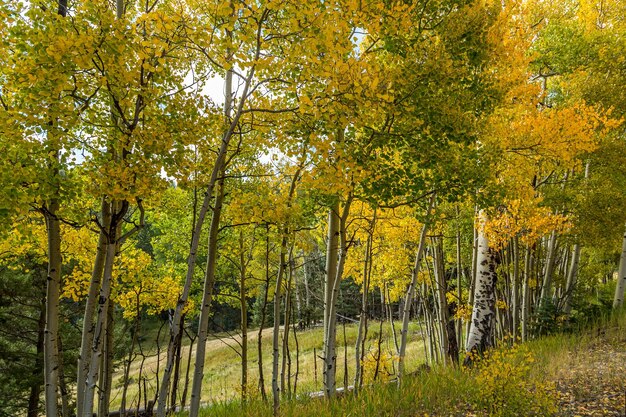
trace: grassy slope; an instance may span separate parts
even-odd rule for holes
[[[240,393],[241,361],[239,354],[233,349],[240,350],[238,343],[240,337],[232,338],[208,340],[204,375],[202,401],[207,402],[224,402],[239,398]],[[322,327],[298,332],[299,356],[298,393],[322,390],[322,362],[319,358],[321,354],[323,334]],[[260,395],[257,388],[258,380],[257,330],[250,330],[248,337],[248,378],[249,390],[253,397]],[[419,328],[414,324],[408,329],[412,339],[407,348],[408,373],[414,371],[424,360],[424,348]],[[162,352],[158,357],[154,352],[143,361],[143,375],[148,381],[148,398],[153,398],[156,381],[157,365],[161,374],[167,352]],[[263,358],[265,386],[269,396],[271,392],[272,338],[270,329],[265,329],[263,333]],[[348,358],[348,379],[350,386],[353,382],[355,364],[354,347],[357,331],[355,324],[345,326]],[[132,363],[130,375],[131,383],[128,389],[127,403],[135,407],[138,394],[138,380],[140,367],[142,363],[141,358],[136,358]],[[337,339],[338,347],[337,352],[338,356],[337,385],[342,387],[344,379],[344,342],[342,326],[338,326]],[[374,362],[373,358],[377,350],[379,327],[379,322],[372,322],[369,329],[366,346],[370,363]],[[120,365],[113,377],[112,410],[118,409],[121,401],[123,370]],[[383,327],[383,336],[382,351],[388,355],[395,350],[390,325],[386,323]],[[182,357],[181,385],[179,391],[179,398],[182,393],[189,343],[188,338],[184,343]],[[292,330],[290,336],[290,346],[292,365],[292,376],[296,372],[296,353]],[[393,362],[388,360],[383,375],[388,378],[387,373],[394,374]],[[167,345],[167,329],[162,331],[161,346],[164,351]],[[314,348],[317,355],[317,380],[315,375]],[[399,324],[395,323],[397,336],[400,336]],[[157,352],[156,344],[146,350]],[[191,372],[194,363],[192,350]]]
[[[487,360],[480,362],[471,370],[439,367],[409,377],[399,390],[395,384],[377,384],[366,387],[358,396],[350,394],[331,403],[301,395],[295,400],[285,400],[281,407],[282,415],[300,417],[365,416],[622,416],[626,414],[626,316],[622,315],[581,333],[550,336],[521,345],[494,351]],[[244,408],[237,400],[240,374],[239,356],[219,340],[211,340],[208,347],[203,400],[213,402],[213,406],[203,409],[203,416],[272,416],[272,409],[254,396]],[[300,348],[300,372],[298,393],[321,390],[321,361],[318,359],[318,383],[314,384],[313,348],[321,349],[322,329],[314,329],[298,333]],[[418,327],[412,327],[408,363],[410,373],[423,361],[424,353]],[[253,391],[257,387],[256,332],[251,332],[249,385]],[[266,385],[269,394],[271,358],[271,333],[268,329],[263,335]],[[345,326],[351,378],[354,374],[353,348],[356,332],[355,326]],[[340,387],[343,383],[343,347],[339,347],[337,382]],[[367,345],[373,350],[376,345],[378,324],[372,324]],[[394,350],[390,335],[390,329],[387,324],[383,329],[385,351]],[[146,361],[148,365],[154,367],[157,361],[155,355]],[[343,345],[343,335],[340,327],[338,342]],[[134,377],[137,377],[137,363],[134,363]],[[128,398],[133,398],[136,392],[134,388]],[[393,372],[391,361],[388,368]]]
[[[392,384],[370,386],[357,396],[350,394],[331,403],[318,399],[302,399],[283,402],[282,415],[299,417],[364,416],[602,416],[625,416],[626,410],[626,316],[622,315],[582,333],[547,337],[525,344],[493,352],[488,359],[475,366],[472,370],[448,368],[440,368],[411,377],[399,390]],[[220,404],[204,410],[205,416],[272,416],[271,408],[259,401],[253,401],[243,408],[238,403]]]

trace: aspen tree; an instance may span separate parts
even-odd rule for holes
[[[497,278],[496,271],[495,252],[489,245],[489,240],[486,235],[484,228],[488,218],[484,210],[481,210],[478,215],[478,243],[477,272],[471,321],[465,349],[466,351],[465,365],[471,364],[473,355],[481,354],[484,350],[492,345],[493,332],[495,323],[495,287]]]
[[[426,243],[426,236],[429,225],[431,213],[435,206],[435,193],[429,198],[429,204],[420,236],[417,250],[415,256],[415,260],[411,274],[411,281],[408,287],[404,303],[404,307],[402,313],[402,324],[400,348],[398,358],[398,384],[401,384],[404,376],[406,348],[408,340],[408,329],[410,318],[410,310],[415,293],[415,289],[421,261],[423,256]]]

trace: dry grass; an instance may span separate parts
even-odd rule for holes
[[[241,390],[241,378],[240,335],[233,337],[223,336],[209,340],[207,346],[202,395],[202,401],[207,403],[226,402],[240,398]],[[320,327],[297,332],[299,351],[297,393],[318,391],[322,389],[322,362],[319,358],[322,349],[323,331]],[[143,382],[145,381],[147,398],[152,399],[156,390],[157,374],[161,375],[165,361],[167,341],[165,335],[160,343],[162,351],[160,355],[156,355],[156,350],[143,360],[137,358],[132,362],[127,397],[127,407],[135,407],[139,398],[139,376],[142,376],[142,394],[141,405],[145,402]],[[248,336],[248,392],[252,398],[260,397],[258,386],[259,375],[257,350],[258,330],[250,330]],[[424,352],[423,344],[417,325],[413,324],[409,330],[411,337],[407,349],[407,372],[412,372],[423,362]],[[266,390],[269,394],[271,390],[272,340],[272,329],[265,329],[262,336],[263,346],[263,368]],[[354,346],[357,334],[356,324],[345,325],[345,336],[347,348],[348,384],[352,385],[355,372],[355,357]],[[344,386],[344,370],[345,356],[343,327],[338,325],[337,336],[337,386]],[[366,345],[366,360],[373,361],[377,353],[379,322],[370,324]],[[119,408],[123,383],[123,370],[121,365],[116,371],[113,378],[112,410]],[[390,324],[386,323],[383,327],[382,349],[385,356],[390,358],[395,350]],[[186,360],[189,350],[189,340],[185,340],[182,353],[179,395],[180,402],[186,369]],[[296,365],[296,349],[292,329],[289,336],[291,364],[291,384],[295,383]],[[395,362],[389,359],[381,371],[383,380],[391,378],[395,373]],[[191,373],[193,372],[195,349],[195,343],[192,350]],[[395,323],[396,329],[399,338],[399,324]]]

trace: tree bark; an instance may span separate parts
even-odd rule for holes
[[[348,245],[346,232],[347,220],[353,196],[349,195],[343,207],[341,216],[337,216],[335,209],[338,211],[339,207],[338,199],[329,213],[329,233],[327,263],[327,276],[325,288],[326,292],[325,297],[325,327],[324,364],[324,377],[325,393],[328,398],[334,397],[336,393],[336,313],[339,285],[342,278],[347,253]],[[333,261],[333,256],[336,267],[332,273],[331,268]],[[337,246],[332,247],[333,239]],[[336,221],[336,225],[331,224]],[[337,219],[333,219],[336,215]],[[331,262],[328,261],[330,257]]]
[[[573,247],[570,267],[568,271],[565,291],[564,298],[564,311],[568,316],[571,312],[573,295],[576,284],[579,263],[580,257],[581,248],[580,244],[576,243]]]
[[[206,351],[206,343],[208,336],[208,328],[211,304],[215,279],[215,273],[217,258],[217,243],[219,231],[219,226],[224,195],[224,180],[218,181],[218,191],[216,196],[212,219],[209,231],[207,261],[206,266],[204,287],[198,329],[198,340],[196,348],[196,357],[191,395],[190,408],[190,416],[197,416],[199,412],[202,383],[204,372],[204,366]],[[165,409],[165,399],[159,398],[159,409]]]
[[[241,347],[242,351],[241,358],[241,398],[243,403],[247,402],[248,372],[248,325],[247,310],[246,269],[246,264],[244,254],[244,245],[243,232],[240,232],[240,239],[239,243],[240,247],[240,291],[239,295],[240,299],[241,323],[241,330],[242,334]]]
[[[334,373],[332,366],[332,360],[330,355],[334,355],[334,350],[330,352],[331,338],[329,331],[331,329],[330,306],[333,300],[332,294],[336,278],[338,258],[339,234],[339,199],[337,199],[330,208],[328,214],[328,233],[327,240],[325,282],[324,285],[324,337],[323,341],[324,345],[323,362],[324,360],[323,379],[325,394],[328,397],[334,394],[334,378],[331,378],[327,373]]]
[[[461,231],[459,223],[459,218],[460,216],[458,204],[457,203],[456,209],[457,219],[456,242],[456,268],[457,290],[457,310],[461,306],[462,302],[462,279],[463,272],[461,258]],[[456,334],[457,341],[457,345],[461,346],[463,342],[462,341],[463,336],[462,325],[462,319],[459,317],[456,324],[457,336]]]
[[[472,355],[482,353],[486,349],[491,346],[491,340],[495,319],[495,298],[496,272],[495,251],[489,247],[489,242],[487,237],[484,232],[484,226],[488,219],[486,214],[482,209],[479,214],[478,252],[477,257],[476,281],[474,293],[474,299],[470,330],[467,337],[466,350],[466,356],[464,361],[464,365],[470,365],[472,362]]]
[[[407,294],[405,298],[402,320],[401,340],[398,358],[398,384],[401,384],[405,369],[405,359],[408,336],[408,330],[410,318],[410,308],[415,295],[415,288],[417,284],[420,263],[424,253],[426,237],[429,225],[430,217],[430,213],[434,207],[435,195],[433,194],[430,200],[428,209],[426,213],[426,219],[422,227],[418,245],[411,275],[411,281],[407,290]]]
[[[286,224],[281,232],[282,237],[280,249],[279,262],[280,262],[276,281],[274,297],[274,316],[273,339],[272,386],[274,415],[278,415],[279,411],[280,401],[279,375],[278,370],[280,353],[279,351],[280,313],[282,296],[281,295],[285,270],[288,266],[287,261],[287,245],[290,231]],[[286,204],[288,209],[291,209],[293,199],[298,181],[305,162],[305,153],[303,153],[302,159],[297,169],[292,178],[289,190]],[[288,337],[288,321],[286,312],[285,319],[285,324],[284,337]],[[282,385],[284,388],[284,375],[283,377]]]
[[[273,310],[274,318],[272,346],[272,388],[273,408],[275,417],[279,414],[280,401],[279,374],[279,344],[280,322],[281,315],[280,313],[282,285],[283,285],[283,277],[286,265],[286,251],[288,239],[286,234],[283,231],[279,259],[279,267],[275,287]]]
[[[46,324],[44,334],[44,358],[45,404],[46,416],[58,416],[58,398],[57,394],[59,377],[58,370],[59,365],[58,338],[59,301],[62,259],[61,250],[61,241],[60,222],[57,216],[59,205],[58,199],[52,199],[49,204],[44,210],[48,237],[48,267],[46,297]]]
[[[89,288],[85,308],[81,337],[80,353],[78,358],[77,373],[77,399],[76,408],[78,413],[82,412],[83,405],[85,381],[91,360],[91,351],[95,329],[94,320],[94,314],[97,306],[106,255],[107,245],[106,232],[100,231],[96,255],[91,276]],[[101,225],[104,230],[109,229],[111,218],[110,207],[105,198],[102,198],[101,207]]]
[[[626,234],[624,234],[621,254],[617,280],[613,304],[613,308],[616,309],[622,308],[624,304],[624,297],[626,289]]]
[[[368,232],[368,236],[365,251],[365,258],[363,272],[362,295],[361,309],[357,334],[355,345],[355,367],[354,390],[356,393],[360,389],[362,378],[362,356],[361,352],[368,312],[368,298],[372,265],[373,247],[373,237],[377,216],[377,211],[375,208]]]
[[[87,417],[92,417],[94,406],[94,397],[96,386],[98,380],[99,366],[102,353],[105,334],[104,334],[108,315],[109,301],[111,290],[112,272],[116,251],[115,234],[107,238],[107,249],[103,276],[103,280],[99,298],[97,318],[95,324],[94,334],[91,351],[89,368],[85,380],[83,404],[83,409],[80,416]],[[109,235],[113,231],[114,226],[112,223],[109,229]]]
[[[519,331],[518,326],[519,328],[519,284],[520,286],[519,277],[519,245],[518,238],[516,235],[513,239],[513,266],[512,289],[511,299],[512,319],[512,335],[514,340],[516,339]]]
[[[552,276],[553,276],[556,258],[556,240],[557,236],[556,231],[552,231],[548,243],[546,258],[546,262],[544,272],[543,283],[541,293],[541,298],[540,303],[545,306],[551,299],[552,295]]]
[[[526,248],[524,271],[524,278],[522,290],[522,303],[521,326],[521,331],[522,341],[524,342],[528,340],[528,328],[531,302],[530,297],[530,282],[533,264],[532,259],[531,247],[529,243]]]
[[[258,367],[259,377],[259,388],[263,401],[267,401],[267,395],[265,389],[262,348],[262,335],[265,323],[266,317],[270,281],[269,266],[269,253],[270,249],[269,244],[269,224],[266,224],[266,238],[265,267],[265,284],[262,307],[261,308],[261,318],[258,331],[257,342]]]

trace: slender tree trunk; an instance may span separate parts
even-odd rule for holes
[[[398,358],[398,384],[401,384],[404,376],[405,368],[405,360],[408,337],[408,330],[410,319],[410,308],[415,295],[415,289],[419,272],[419,267],[424,253],[426,237],[429,225],[431,212],[434,207],[435,195],[433,194],[429,203],[429,207],[426,213],[426,220],[423,224],[413,266],[411,273],[411,281],[407,290],[407,294],[405,298],[402,319],[401,341]]]
[[[439,316],[439,323],[441,331],[441,341],[442,355],[444,359],[444,365],[447,361],[448,356],[455,362],[458,362],[458,348],[456,342],[456,337],[455,332],[449,335],[449,309],[446,297],[447,289],[447,280],[445,276],[445,269],[443,263],[443,244],[440,238],[433,238],[433,268],[437,292],[437,297]],[[449,342],[454,339],[452,346]],[[457,347],[456,358],[454,351]],[[454,328],[453,324],[452,329]]]
[[[513,239],[513,271],[511,303],[512,315],[512,335],[514,340],[516,340],[519,330],[519,315],[520,311],[519,306],[519,286],[520,282],[519,275],[519,249],[518,238],[516,235]]]
[[[334,339],[330,333],[331,326],[330,307],[333,300],[333,290],[336,279],[338,258],[339,234],[339,225],[340,221],[339,216],[339,200],[337,199],[333,204],[329,210],[328,217],[328,235],[327,240],[326,263],[324,290],[324,351],[323,358],[324,362],[323,375],[323,380],[325,395],[329,397],[334,394],[334,378],[327,374],[334,374],[332,357],[334,354],[334,348],[331,352],[331,338]]]
[[[103,350],[103,346],[105,338],[105,330],[108,313],[109,303],[108,301],[110,297],[113,266],[116,252],[114,225],[111,224],[107,241],[107,249],[103,277],[103,282],[100,291],[98,311],[97,318],[95,324],[94,335],[92,344],[90,365],[85,380],[85,392],[83,400],[83,409],[80,416],[87,417],[92,417],[94,406],[94,396],[99,373],[99,366]]]
[[[347,255],[348,245],[346,232],[347,220],[353,196],[351,194],[346,200],[341,215],[338,219],[338,249],[335,272],[333,276],[332,288],[325,287],[331,291],[327,298],[328,304],[325,306],[328,311],[324,316],[328,319],[326,329],[326,340],[324,356],[324,362],[325,392],[327,397],[331,398],[335,396],[336,392],[336,314],[339,285],[342,278],[345,262]],[[332,229],[329,224],[329,243],[330,241],[330,234]],[[338,209],[338,201],[336,206]],[[327,269],[329,268],[327,263]]]
[[[387,313],[392,334],[392,338],[394,343],[395,354],[399,354],[399,347],[396,329],[395,328],[393,309],[390,302],[388,301],[387,306]],[[387,300],[391,300],[390,299],[389,286],[386,281],[384,288],[386,295]]]
[[[310,302],[311,296],[309,284],[309,275],[308,262],[305,256],[303,251],[303,255],[304,265],[303,276],[303,280],[305,291],[305,306],[307,311],[306,314],[309,315],[310,313]],[[307,321],[306,325],[308,326],[309,324]]]
[[[283,322],[282,355],[282,360],[280,376],[281,380],[280,390],[283,396],[288,393],[289,387],[289,383],[285,383],[289,373],[287,367],[289,361],[290,363],[289,352],[289,328],[291,320],[292,306],[291,298],[292,296],[291,291],[293,275],[292,260],[291,253],[293,249],[293,245],[289,252],[288,268],[288,276],[285,287],[284,318]]]
[[[266,242],[265,265],[265,284],[263,302],[261,309],[261,317],[257,340],[258,367],[259,375],[259,387],[263,401],[267,401],[267,395],[265,390],[263,366],[262,343],[262,334],[264,327],[266,318],[266,314],[270,281],[269,266],[269,224],[266,224]]]
[[[129,383],[129,379],[130,371],[133,360],[136,356],[134,351],[136,345],[138,341],[138,335],[140,327],[139,295],[138,293],[137,298],[137,310],[132,331],[131,345],[130,346],[128,356],[125,364],[123,378],[123,385],[121,397],[120,411],[120,415],[124,417],[128,414],[126,412],[127,406],[127,394]]]
[[[528,327],[529,322],[531,301],[530,298],[530,282],[532,271],[533,262],[532,261],[531,247],[529,243],[526,248],[524,271],[524,278],[522,290],[522,304],[521,327],[521,331],[522,341],[524,342],[528,340]]]
[[[428,364],[429,362],[429,354],[427,346],[427,331],[424,330],[425,312],[424,299],[420,293],[419,297],[419,301],[418,308],[422,309],[421,319],[418,313],[418,321],[420,330],[420,334],[422,338],[424,353],[425,363]]]
[[[240,301],[241,323],[241,330],[242,334],[241,347],[242,351],[241,358],[241,395],[242,403],[247,402],[248,372],[248,323],[246,277],[247,272],[244,251],[244,243],[243,232],[240,232],[240,237],[239,241],[240,249],[240,289],[239,293]]]
[[[100,231],[96,255],[91,276],[89,288],[85,308],[81,337],[80,353],[78,358],[77,373],[77,399],[76,408],[78,413],[82,412],[83,405],[85,381],[90,365],[93,340],[95,328],[94,320],[94,315],[98,301],[98,295],[100,291],[100,286],[104,269],[107,247],[107,239],[104,231]],[[109,203],[107,203],[105,198],[102,198],[101,209],[101,217],[102,229],[107,230],[110,226],[111,216]]]
[[[455,322],[453,317],[454,303],[448,303],[446,295],[448,291],[448,281],[445,270],[445,259],[443,249],[443,239],[438,236],[435,240],[435,254],[436,266],[435,270],[437,275],[439,303],[439,308],[441,312],[441,320],[442,334],[445,339],[442,343],[443,353],[456,365],[459,361],[459,344],[456,333]]]
[[[456,209],[457,219],[456,242],[456,257],[457,299],[457,311],[462,304],[462,270],[461,253],[461,232],[459,222],[459,218],[460,216],[458,204],[457,203]],[[457,333],[456,337],[457,337],[458,346],[461,346],[463,342],[462,340],[463,336],[462,323],[462,319],[458,317],[456,325]]]
[[[343,334],[344,352],[344,372],[343,385],[344,393],[347,393],[348,391],[349,369],[348,368],[348,352],[346,330],[345,319],[342,323]]]
[[[377,352],[375,369],[374,370],[373,381],[377,381],[380,371],[380,366],[382,350],[382,338],[383,330],[384,316],[381,316],[381,319],[379,323],[379,329],[377,343]]]
[[[626,232],[624,235],[621,254],[617,280],[613,304],[613,308],[616,309],[622,308],[624,304],[624,297],[626,289]]]
[[[181,409],[185,409],[188,391],[190,379],[191,361],[193,351],[193,347],[195,340],[197,336],[192,337],[187,333],[189,337],[190,341],[188,353],[187,358],[187,362],[185,374],[185,381],[181,401]]]
[[[48,265],[46,290],[44,344],[43,348],[44,360],[44,381],[45,409],[46,415],[56,417],[58,413],[58,396],[59,374],[58,369],[60,362],[58,347],[59,310],[59,299],[61,283],[61,269],[62,265],[60,221],[58,217],[60,206],[60,181],[58,164],[60,155],[58,145],[54,145],[50,143],[47,150],[54,160],[49,165],[48,175],[50,175],[53,187],[52,192],[52,198],[42,207],[47,230],[47,245]],[[67,0],[59,0],[57,14],[64,18],[67,13]],[[52,134],[53,124],[51,119],[48,133]]]
[[[98,392],[99,399],[98,410],[98,416],[109,416],[109,405],[112,386],[113,364],[114,327],[113,309],[110,304],[107,311],[107,319],[106,326],[104,330],[105,336],[105,340],[103,344],[103,354],[101,358],[101,363],[100,382]],[[109,305],[112,301],[109,297]]]
[[[272,352],[273,352],[272,371],[272,394],[274,415],[277,416],[279,412],[280,401],[279,374],[279,343],[280,321],[281,316],[280,311],[283,280],[284,271],[286,266],[287,235],[283,233],[279,258],[279,267],[275,287],[273,310],[274,318]]]
[[[59,388],[61,400],[61,416],[70,416],[69,399],[69,391],[67,386],[65,374],[64,369],[63,352],[63,340],[60,333],[58,338],[59,362],[59,367],[58,371],[59,375]]]
[[[581,248],[580,244],[576,243],[572,251],[571,262],[570,267],[568,271],[565,291],[564,298],[564,310],[565,314],[569,315],[571,313],[572,301],[574,290],[576,283],[579,263]]]
[[[206,343],[208,336],[208,330],[210,311],[215,280],[215,274],[217,259],[217,244],[221,214],[224,197],[224,179],[218,181],[218,186],[209,233],[204,287],[198,329],[198,340],[196,350],[196,357],[191,395],[190,410],[190,416],[197,416],[199,412],[206,351]],[[159,397],[159,410],[161,407],[162,399]]]
[[[299,375],[300,367],[300,354],[299,343],[297,335],[296,323],[294,322],[292,328],[293,326],[293,331],[294,341],[296,349],[296,368],[294,376],[293,389],[293,397],[295,398],[297,394],[297,387]]]
[[[473,230],[472,259],[472,264],[470,282],[470,286],[468,294],[468,305],[473,306],[474,302],[474,294],[477,274],[478,244],[478,228],[474,226]],[[466,339],[468,337],[471,325],[471,320],[466,323]],[[475,212],[476,218],[478,214],[478,209],[476,206]]]
[[[296,305],[296,315],[292,321],[294,323],[302,323],[302,306],[301,295],[299,290],[300,284],[299,286],[298,274],[294,274],[294,297]],[[304,255],[302,255],[303,263],[303,268],[305,263],[306,263],[304,259]]]
[[[278,365],[280,355],[279,350],[279,342],[280,320],[281,295],[285,270],[288,266],[287,261],[287,245],[290,232],[286,224],[282,231],[282,238],[279,259],[280,262],[276,282],[274,298],[274,317],[273,340],[272,385],[274,415],[279,415],[280,397]],[[293,199],[298,181],[305,162],[305,155],[304,151],[301,162],[292,178],[286,203],[288,210],[291,208]],[[283,337],[288,338],[288,313],[286,310],[285,321],[285,328]],[[284,389],[284,371],[281,377],[282,386]]]
[[[436,346],[436,362],[439,363],[439,358],[441,355],[445,355],[445,349],[443,346],[445,338],[443,332],[446,330],[440,324],[442,323],[440,306],[438,300],[438,290],[436,281],[434,277],[434,271],[431,270],[429,264],[426,263],[428,270],[430,289],[433,302],[433,309],[431,325],[432,329],[432,334],[435,335],[433,339]],[[433,252],[432,258],[434,259],[435,255]],[[434,270],[435,265],[433,265],[433,270]]]
[[[552,278],[556,261],[556,240],[557,236],[556,231],[552,231],[548,243],[546,258],[546,265],[545,263],[543,282],[541,293],[541,298],[540,302],[545,306],[552,298]]]
[[[282,351],[281,382],[281,389],[283,396],[286,394],[291,398],[291,357],[289,347],[289,328],[293,315],[292,295],[294,271],[293,244],[289,250],[288,263],[288,276],[285,294],[285,309]]]
[[[60,222],[57,216],[60,202],[54,198],[45,209],[45,216],[48,240],[48,268],[46,298],[46,325],[44,335],[44,358],[45,402],[46,416],[58,416],[58,399],[57,394],[59,378],[58,369],[60,360],[58,351],[59,301],[62,259],[61,250],[61,241]]]
[[[173,373],[172,386],[170,398],[170,409],[175,412],[176,408],[177,400],[177,395],[180,377],[180,365],[182,357],[182,344],[183,332],[181,331],[178,336],[178,341],[176,342],[177,348],[175,356],[174,369]],[[181,327],[185,328],[184,327],[185,317],[184,313],[181,317]]]
[[[372,251],[373,237],[377,214],[377,210],[375,208],[368,232],[368,236],[365,251],[365,258],[363,272],[361,311],[359,317],[359,322],[357,336],[355,344],[355,370],[354,389],[355,393],[358,393],[362,379],[362,366],[361,349],[364,338],[365,328],[367,317],[368,298],[372,265]]]
[[[479,224],[477,270],[473,309],[470,330],[467,337],[465,365],[472,364],[472,355],[481,353],[487,348],[491,346],[491,340],[495,319],[495,301],[496,269],[495,254],[494,250],[489,247],[489,242],[484,232],[484,226],[487,220],[486,212],[482,211],[479,214]]]

